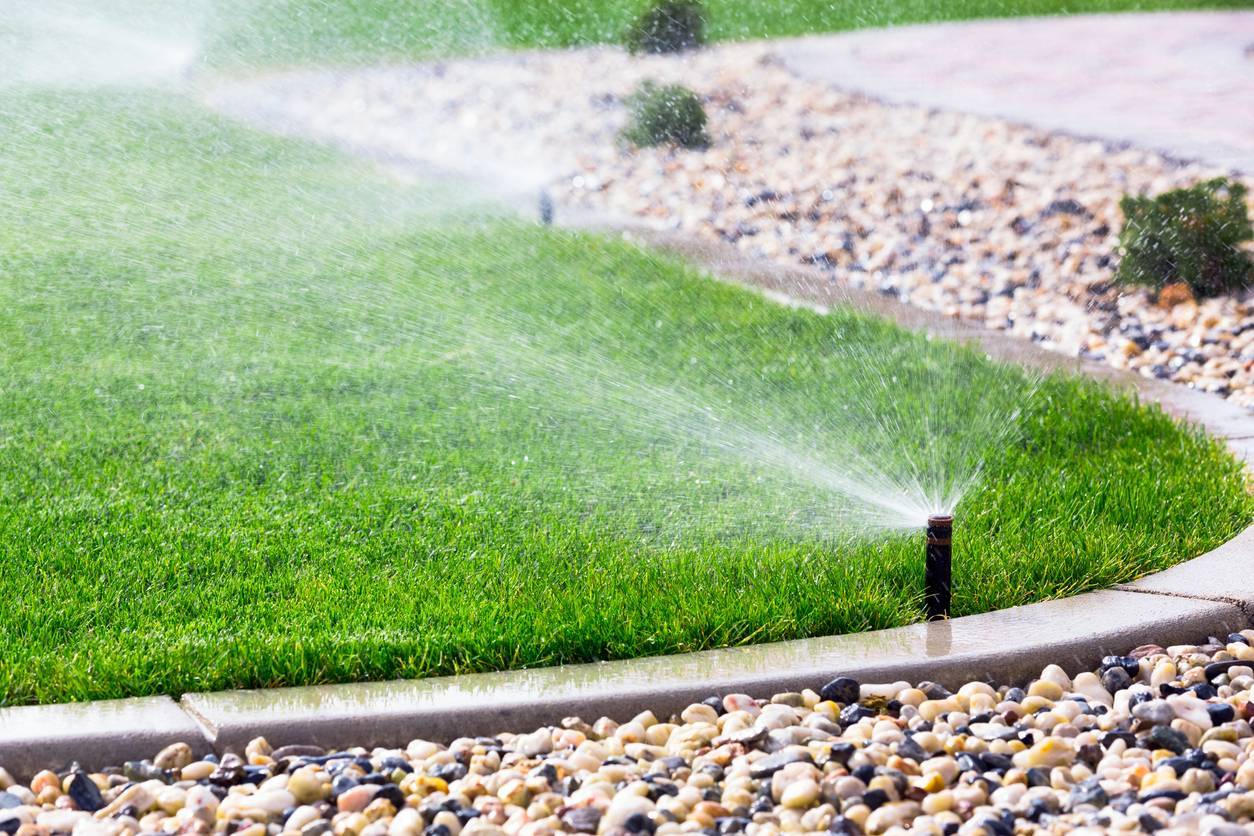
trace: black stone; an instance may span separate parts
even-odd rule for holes
[[[1030,821],[1037,822],[1044,816],[1053,813],[1049,806],[1044,799],[1036,799],[1029,804],[1023,816]]]
[[[454,761],[453,763],[441,764],[434,767],[429,771],[430,775],[450,783],[465,777],[468,771],[466,765]]]
[[[569,810],[561,816],[561,820],[566,829],[572,832],[592,834],[596,833],[601,819],[601,813],[594,807],[577,807]]]
[[[406,806],[406,796],[396,784],[386,784],[375,794],[374,799],[384,799],[390,802],[398,811],[402,809]]]
[[[389,756],[382,759],[379,764],[379,771],[385,770],[389,772],[393,772],[397,770],[407,773],[412,773],[414,769],[412,765],[403,758],[396,756]]]
[[[1228,644],[1235,643],[1249,644],[1249,640],[1240,633],[1230,633],[1227,637]]]
[[[839,719],[842,725],[847,726],[855,724],[860,720],[864,718],[876,716],[876,711],[856,703],[852,703],[844,707],[839,714]]]
[[[556,768],[551,764],[546,762],[534,768],[528,773],[529,777],[541,778],[551,785],[558,779],[558,774]]]
[[[789,749],[765,757],[753,763],[750,770],[751,777],[755,779],[762,779],[772,775],[788,764],[798,762],[813,763],[813,759],[807,750]]]
[[[1155,832],[1165,827],[1156,818],[1147,812],[1144,812],[1138,818],[1137,823],[1141,829],[1149,833]]]
[[[1146,748],[1157,749],[1166,749],[1177,754],[1183,754],[1188,747],[1188,740],[1181,732],[1164,725],[1154,726],[1148,737],[1149,741],[1152,745]]]
[[[702,766],[700,771],[709,775],[713,778],[715,782],[721,782],[724,778],[724,770],[720,765],[713,763],[709,763]]]
[[[1184,792],[1177,790],[1153,790],[1138,797],[1138,800],[1144,803],[1150,801],[1157,799],[1165,799],[1171,801],[1177,802],[1187,797]]]
[[[213,771],[207,779],[209,783],[221,787],[228,787],[243,783],[245,773],[242,765],[227,765],[223,764]]]
[[[745,817],[735,816],[717,818],[715,821],[717,832],[721,836],[726,836],[726,834],[741,833],[752,823],[751,819]]]
[[[1013,767],[1013,761],[1011,757],[1006,755],[992,752],[980,753],[980,759],[984,766],[985,771],[994,771],[1000,774],[1003,774]]]
[[[834,815],[831,820],[828,827],[828,832],[840,836],[863,836],[863,831],[859,825],[854,821],[842,815]]]
[[[1209,663],[1205,666],[1204,671],[1205,676],[1208,682],[1212,682],[1219,676],[1228,672],[1231,668],[1239,666],[1248,666],[1250,663],[1239,660],[1229,660]]]
[[[455,814],[463,826],[473,819],[481,815],[481,811],[472,807],[462,807],[455,811]]]
[[[1100,785],[1100,780],[1096,778],[1091,778],[1071,787],[1069,801],[1072,807],[1083,804],[1089,804],[1099,807],[1106,805],[1108,798],[1106,793]]]
[[[423,829],[423,836],[451,836],[451,832],[448,827],[442,824],[432,824]]]
[[[1114,668],[1122,668],[1129,676],[1134,677],[1138,675],[1140,670],[1139,661],[1135,658],[1131,656],[1123,656],[1111,655],[1103,658],[1099,669],[1103,671]]]
[[[876,770],[873,766],[864,764],[856,768],[851,772],[852,776],[863,782],[864,784],[868,784],[876,775]]]
[[[1156,768],[1163,766],[1168,766],[1172,768],[1178,778],[1184,775],[1185,771],[1193,766],[1186,757],[1177,757],[1162,759],[1156,764]]]
[[[860,684],[855,680],[849,677],[837,677],[821,687],[819,694],[821,699],[828,700],[844,705],[855,703],[860,699]]]
[[[714,709],[720,716],[726,713],[724,703],[722,699],[718,697],[709,697],[702,701],[703,704]]]
[[[1235,717],[1235,711],[1232,705],[1225,703],[1215,703],[1207,705],[1207,711],[1213,724],[1218,725],[1232,721]]]
[[[1113,667],[1102,672],[1101,677],[1101,683],[1106,690],[1113,694],[1130,686],[1132,682],[1130,675],[1121,667]]]
[[[1013,826],[1006,824],[1002,819],[993,817],[985,817],[976,823],[992,836],[1014,836]]]
[[[1026,776],[1028,788],[1035,787],[1047,787],[1051,786],[1049,770],[1039,767],[1034,767],[1027,770]]]
[[[830,748],[829,757],[829,762],[835,762],[846,767],[853,754],[857,751],[857,747],[851,743],[842,741],[833,744]]]
[[[22,824],[22,820],[15,815],[5,817],[0,817],[0,833],[8,834],[8,836],[15,834]]]
[[[772,811],[774,806],[769,796],[767,797],[759,797],[749,806],[749,812],[751,816],[761,813],[768,813]]]
[[[354,777],[346,775],[339,775],[332,781],[331,788],[331,796],[333,800],[343,793],[358,786],[360,782]]]
[[[956,762],[960,772],[984,772],[984,766],[979,754],[963,752],[957,756]]]
[[[863,803],[871,810],[877,809],[887,803],[891,800],[886,791],[877,788],[869,790],[863,794],[862,799]]]
[[[920,763],[928,759],[929,756],[926,750],[911,737],[908,737],[896,745],[896,754],[900,757]]]
[[[918,683],[918,690],[922,691],[928,700],[937,700],[944,699],[953,695],[950,691],[938,683],[926,680]]]
[[[271,766],[255,766],[251,765],[243,767],[243,783],[259,784],[272,777]]]
[[[623,824],[623,829],[630,833],[642,833],[651,834],[655,831],[656,826],[651,818],[645,813],[637,812],[627,817]]]
[[[83,772],[75,772],[72,777],[67,787],[67,793],[75,803],[77,809],[86,812],[95,812],[106,805],[98,787]]]
[[[1100,745],[1094,744],[1087,744],[1080,747],[1077,753],[1077,759],[1091,768],[1095,769],[1102,759],[1103,755]]]
[[[573,775],[570,775],[560,781],[556,789],[564,796],[569,796],[578,790],[581,785],[580,780]]]
[[[1195,694],[1199,699],[1206,700],[1214,699],[1218,697],[1218,693],[1216,687],[1209,683],[1199,683],[1189,687],[1187,690]]]

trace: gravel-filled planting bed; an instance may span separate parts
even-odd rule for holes
[[[1027,687],[997,687],[974,680],[952,693],[934,682],[865,684],[842,676],[803,692],[756,699],[744,694],[716,695],[674,717],[563,719],[557,726],[442,743],[416,739],[403,748],[331,752],[300,744],[277,747],[258,737],[242,752],[195,760],[190,745],[174,744],[150,759],[87,774],[79,769],[40,772],[23,786],[0,768],[0,832],[29,836],[54,834],[210,833],[384,836],[480,834],[745,832],[946,833],[1106,832],[1243,833],[1254,819],[1253,630],[1191,646],[1142,646],[1073,677],[1051,664]]]
[[[1227,172],[1168,159],[1154,152],[1053,134],[988,118],[884,104],[800,79],[783,67],[766,44],[724,46],[680,58],[631,57],[615,49],[584,50],[336,73],[296,73],[218,89],[211,95],[217,106],[375,154],[463,167],[515,192],[548,186],[561,204],[724,239],[757,256],[819,265],[833,281],[874,288],[916,304],[1029,338],[1051,348],[1225,395],[1254,406],[1254,323],[1248,298],[1191,299],[1116,288],[1113,281],[1122,194],[1162,192]],[[712,143],[707,150],[627,149],[617,138],[625,118],[623,99],[643,78],[684,82],[705,97]]]

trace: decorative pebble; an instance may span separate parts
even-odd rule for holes
[[[1095,672],[1046,668],[1026,689],[972,681],[952,692],[934,683],[840,683],[840,704],[827,686],[757,700],[742,693],[688,706],[675,718],[643,713],[624,722],[568,718],[556,727],[441,743],[417,740],[402,748],[325,752],[315,747],[272,747],[261,738],[248,744],[247,756],[185,762],[181,749],[126,764],[134,775],[159,774],[163,777],[129,782],[118,768],[97,773],[41,771],[21,785],[0,769],[0,832],[9,836],[138,836],[142,833],[262,836],[532,836],[558,832],[593,834],[776,833],[897,834],[1158,831],[1213,834],[1254,828],[1254,735],[1249,722],[1254,672],[1231,658],[1231,642],[1150,649],[1104,660]],[[833,721],[849,709],[848,723]]]

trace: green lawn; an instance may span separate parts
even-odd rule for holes
[[[1123,581],[1218,545],[1252,517],[1239,467],[1213,443],[1094,385],[1060,378],[1039,382],[968,352],[843,312],[828,317],[782,308],[621,242],[494,219],[426,187],[404,187],[330,152],[228,126],[172,93],[9,93],[0,102],[9,130],[0,160],[0,451],[0,636],[0,703],[16,703],[431,674],[659,653],[896,625],[919,618],[919,535],[864,537],[844,526],[851,506],[826,479],[849,470],[850,450],[866,449],[898,479],[934,456],[946,466],[923,476],[985,470],[959,508],[957,613],[977,612]]]
[[[861,316],[792,311],[702,277],[677,261],[599,236],[546,230],[500,217],[432,185],[406,186],[328,151],[227,125],[172,90],[54,92],[1,87],[0,318],[0,704],[422,675],[659,653],[896,625],[920,618],[920,536],[872,530],[840,480],[936,486],[980,472],[958,509],[956,613],[983,611],[1124,581],[1214,547],[1247,524],[1254,511],[1240,468],[1216,444],[1092,383],[1031,376]],[[406,57],[507,46],[554,46],[615,39],[640,3],[468,0],[450,3],[100,0],[93,16],[67,0],[31,3],[0,21],[0,48],[53,21],[78,49],[116,19],[150,34],[142,53],[171,33],[198,41],[213,68]],[[711,0],[712,34],[734,39],[949,17],[1061,12],[1056,0],[945,4]],[[1145,7],[1101,0],[1067,5],[1068,11]]]

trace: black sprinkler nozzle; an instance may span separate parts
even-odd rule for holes
[[[928,517],[926,534],[925,571],[925,607],[928,621],[947,619],[950,615],[952,583],[951,567],[952,559],[952,539],[953,517],[947,514],[937,514]]]

